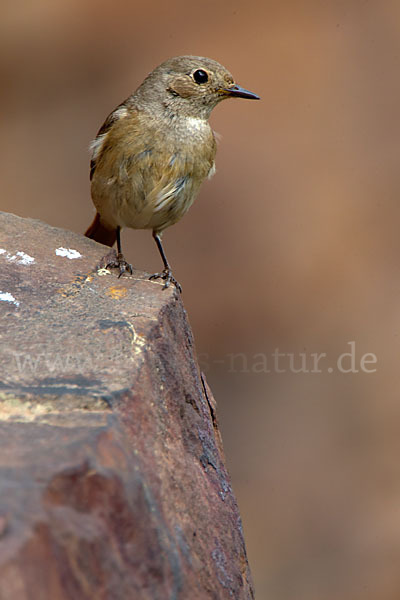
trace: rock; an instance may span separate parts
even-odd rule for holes
[[[0,386],[0,600],[89,600],[245,599],[254,597],[238,510],[226,470],[213,397],[198,367],[191,332],[180,296],[173,287],[163,291],[161,282],[147,280],[147,274],[139,272],[118,279],[117,273],[98,268],[106,248],[73,232],[52,228],[40,222],[0,213],[1,239],[0,320],[2,380]]]

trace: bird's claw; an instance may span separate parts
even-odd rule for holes
[[[117,268],[119,269],[119,273],[118,278],[120,278],[125,272],[132,274],[133,272],[132,265],[125,260],[122,254],[123,253],[118,253],[116,257],[117,258],[110,261],[106,264],[106,268]]]
[[[163,288],[164,289],[168,288],[170,285],[170,283],[173,283],[179,292],[182,293],[182,288],[178,281],[173,277],[172,272],[170,269],[165,269],[160,273],[155,273],[149,277],[150,280],[161,279],[165,280],[165,282]]]

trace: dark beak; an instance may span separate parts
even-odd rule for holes
[[[243,88],[238,85],[235,84],[229,87],[230,88],[221,89],[221,92],[225,93],[227,96],[232,97],[237,97],[251,99],[260,99],[260,97],[254,93],[251,92]]]

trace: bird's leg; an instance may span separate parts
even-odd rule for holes
[[[179,291],[179,292],[183,292],[181,286],[177,280],[172,276],[172,271],[166,256],[162,245],[161,238],[160,234],[153,230],[152,234],[154,239],[156,243],[162,259],[164,266],[164,270],[160,273],[156,273],[151,275],[149,279],[156,279],[160,278],[166,281],[164,285],[162,289],[168,288],[171,282],[172,282]]]
[[[132,265],[127,262],[124,258],[122,253],[121,244],[121,238],[120,233],[121,229],[118,225],[116,229],[117,249],[117,255],[116,259],[111,261],[107,263],[106,268],[119,268],[119,273],[118,278],[126,272],[132,273]]]

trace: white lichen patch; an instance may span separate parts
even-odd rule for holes
[[[112,272],[108,269],[104,267],[102,267],[97,270],[97,275],[100,276],[110,275],[111,273]]]
[[[14,296],[10,293],[8,292],[4,292],[0,291],[0,301],[3,301],[11,303],[15,305],[15,306],[19,306],[20,302],[16,300]]]
[[[77,259],[82,257],[82,255],[76,250],[70,248],[66,248],[60,247],[55,250],[55,254],[58,256],[65,257],[69,259]]]
[[[13,254],[2,248],[0,248],[0,255],[4,255],[7,261],[11,262],[15,262],[22,265],[30,265],[35,263],[35,259],[31,256],[22,251],[18,251],[14,254]]]
[[[29,265],[34,263],[35,261],[35,259],[29,255],[21,251],[19,251],[15,254],[18,258],[17,260],[18,264]]]

